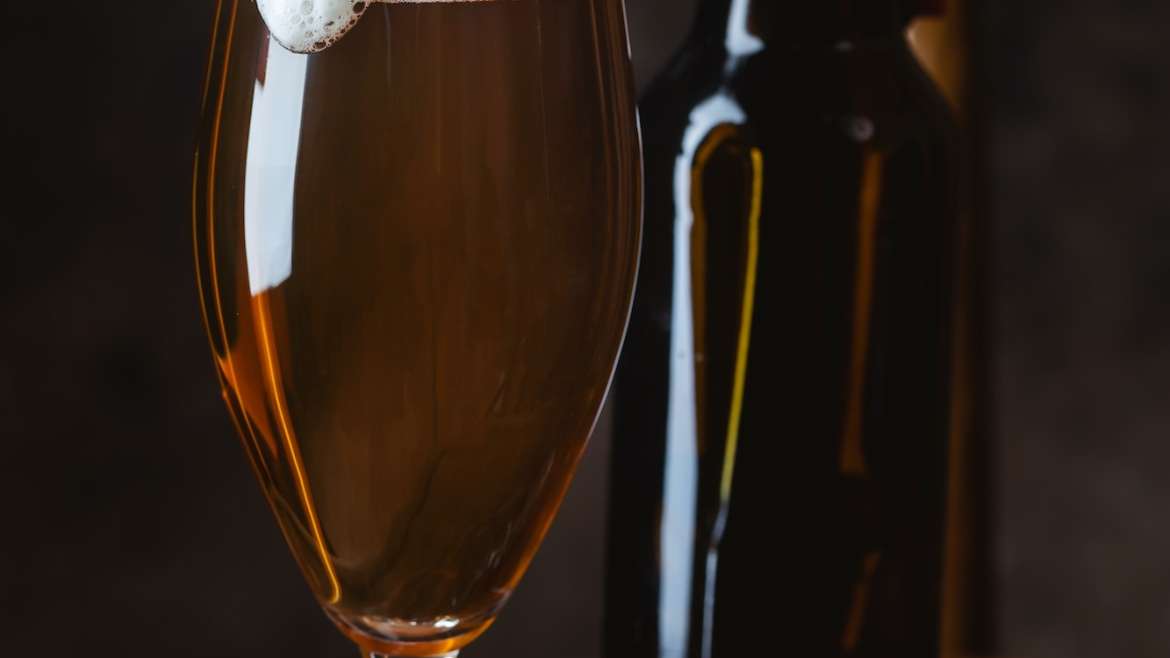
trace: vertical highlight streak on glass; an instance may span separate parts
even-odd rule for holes
[[[750,344],[752,319],[753,315],[759,250],[759,223],[762,211],[764,163],[761,151],[753,148],[750,153],[752,169],[752,184],[747,243],[747,255],[744,279],[744,286],[731,406],[728,422],[726,445],[720,488],[720,498],[724,511],[730,499],[738,441]]]
[[[216,173],[220,136],[220,131],[228,77],[237,14],[238,0],[233,1],[224,48],[224,59],[216,104],[215,117],[213,121],[208,168],[206,198],[208,264],[212,287],[212,296],[215,302],[216,317],[224,354],[219,358],[219,350],[215,350],[218,365],[225,376],[232,380],[234,390],[235,377],[226,327],[223,321],[224,314],[219,292],[220,288],[216,263],[215,222],[215,211]]]
[[[700,146],[719,125],[742,123],[745,114],[733,99],[721,93],[700,104],[691,115],[682,150],[675,162],[673,187],[678,214],[675,219],[673,254],[674,261],[669,374],[670,386],[667,403],[667,432],[663,487],[664,491],[659,537],[661,552],[658,631],[663,658],[684,658],[688,648],[694,550],[693,540],[697,514],[698,472],[695,371],[690,234],[695,221],[692,206],[692,171]]]
[[[274,350],[271,327],[271,313],[268,294],[252,296],[252,304],[270,400],[275,410],[291,473],[294,477],[299,497],[315,544],[329,583],[330,591],[327,597],[327,603],[335,603],[340,600],[341,589],[328,552],[312,498],[309,483],[304,468],[283,392],[279,367],[273,355]]]
[[[870,151],[864,158],[859,200],[858,249],[853,319],[853,342],[845,422],[843,431],[840,468],[843,474],[865,476],[868,470],[862,446],[862,419],[866,365],[869,347],[870,319],[872,302],[876,227],[881,198],[883,171],[882,155]]]
[[[211,83],[213,67],[211,63],[216,48],[220,22],[223,8],[223,0],[220,0],[216,5],[207,59],[209,64],[206,69],[202,91],[200,109],[201,115],[205,112]]]
[[[308,63],[308,56],[290,53],[269,38],[266,45],[267,57],[262,59],[264,70],[254,84],[251,119],[247,149],[244,200],[244,232],[250,292],[255,295],[278,286],[291,276],[295,185]]]
[[[728,70],[732,69],[739,60],[750,55],[763,51],[765,47],[764,41],[749,31],[749,0],[732,0],[725,44],[727,51],[732,57],[728,64]]]

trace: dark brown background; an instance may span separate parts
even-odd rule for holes
[[[122,656],[350,656],[352,650],[318,613],[261,500],[218,397],[197,310],[188,233],[189,171],[212,0],[87,2],[83,3],[7,2],[1,20],[4,176],[0,177],[0,507],[0,655],[71,654]],[[1135,1],[986,0],[980,19],[979,94],[984,108],[996,254],[992,269],[996,387],[998,537],[995,548],[1003,654],[1017,658],[1161,657],[1170,652],[1170,477],[1170,159],[1170,67],[1167,5]],[[499,624],[466,653],[471,658],[539,656],[594,658],[598,655],[606,439],[598,436],[553,533]],[[639,79],[649,79],[690,21],[692,0],[628,0]],[[764,621],[764,631],[782,639],[782,622]]]

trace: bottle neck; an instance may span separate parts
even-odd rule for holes
[[[916,5],[922,5],[924,0],[702,0],[693,30],[694,37],[706,40],[723,40],[733,55],[743,55],[770,47],[796,47],[885,38],[901,38]]]

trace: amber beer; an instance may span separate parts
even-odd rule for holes
[[[509,596],[550,523],[595,420],[625,324],[638,240],[637,141],[631,117],[617,115],[612,95],[631,93],[599,70],[596,57],[619,47],[596,28],[590,0],[371,5],[350,33],[319,53],[296,55],[271,40],[253,1],[220,3],[197,165],[195,234],[203,305],[224,393],[280,527],[315,593],[343,629],[373,637],[408,639],[422,631],[465,638],[482,630]]]

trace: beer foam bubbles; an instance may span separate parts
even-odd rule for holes
[[[482,0],[256,0],[261,15],[274,39],[290,51],[301,53],[318,52],[332,45],[355,25],[372,2],[382,2],[387,4],[412,3],[473,2]]]
[[[356,24],[367,6],[367,2],[360,0],[256,0],[258,8],[273,38],[286,48],[295,52],[304,53],[320,51],[332,44]]]

